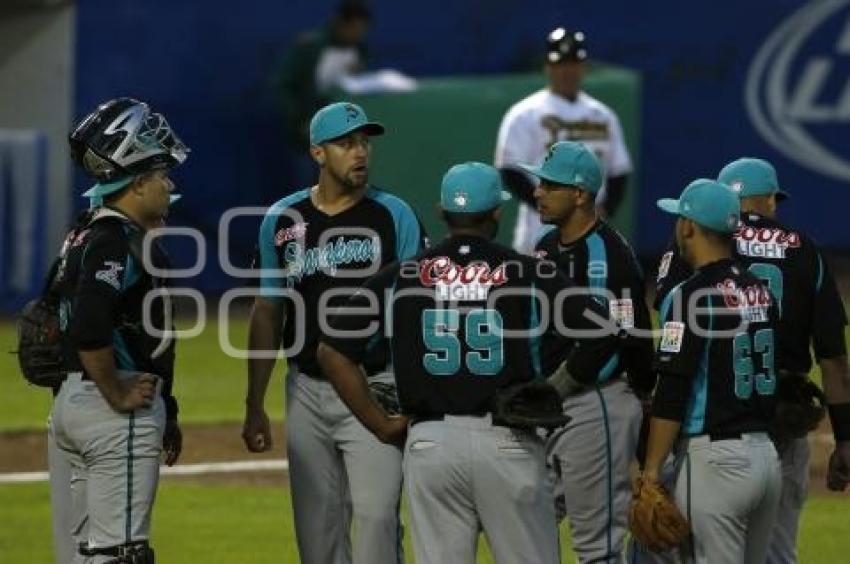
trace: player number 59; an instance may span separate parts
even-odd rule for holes
[[[430,352],[423,356],[423,365],[430,374],[438,376],[450,376],[456,374],[461,366],[462,356],[470,373],[482,376],[490,376],[498,374],[504,366],[504,357],[502,333],[503,319],[498,311],[490,309],[476,309],[467,313],[465,320],[465,341],[470,351],[463,355],[461,343],[457,333],[460,326],[460,311],[450,309],[429,309],[423,311],[422,318],[423,342]]]

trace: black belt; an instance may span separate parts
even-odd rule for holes
[[[297,372],[310,378],[315,380],[326,382],[329,380],[320,372],[316,373],[303,370],[298,366]],[[367,377],[386,372],[386,368],[376,369],[364,368],[366,373]]]
[[[707,434],[712,442],[728,440],[738,440],[742,438],[742,432],[724,431],[718,432],[711,432]]]

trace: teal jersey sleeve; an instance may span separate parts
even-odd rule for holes
[[[382,190],[373,190],[373,198],[389,210],[394,222],[396,239],[396,255],[395,260],[403,261],[415,256],[427,247],[427,238],[423,227],[410,205],[400,198]]]
[[[260,295],[265,298],[272,299],[278,299],[282,298],[276,290],[283,287],[284,278],[280,276],[274,276],[273,271],[282,267],[274,243],[276,227],[279,216],[277,212],[277,206],[273,206],[266,214],[261,225],[258,242],[259,254],[259,265],[261,269],[260,280]]]
[[[286,208],[309,197],[309,188],[294,193],[278,201],[269,208],[264,217],[259,231],[258,248],[260,275],[260,296],[272,300],[284,298],[279,290],[286,287],[286,278],[278,272],[284,267],[279,251],[275,243],[281,217]]]

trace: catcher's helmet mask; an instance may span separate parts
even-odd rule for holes
[[[102,183],[112,182],[120,178],[147,173],[155,170],[174,167],[185,161],[190,150],[176,135],[166,120],[160,113],[152,112],[147,104],[131,98],[119,98],[103,104],[81,121],[69,136],[72,158],[89,176]]]

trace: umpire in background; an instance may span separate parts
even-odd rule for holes
[[[780,319],[777,332],[778,351],[777,362],[779,373],[777,418],[773,433],[778,445],[783,467],[782,494],[767,559],[772,563],[796,562],[799,520],[808,490],[810,452],[807,434],[817,426],[823,415],[819,389],[807,378],[812,366],[811,347],[821,368],[823,388],[831,419],[836,445],[828,464],[827,486],[830,490],[843,491],[850,481],[850,380],[844,332],[848,320],[830,268],[818,246],[805,235],[777,220],[778,203],[787,199],[789,194],[780,188],[775,168],[768,162],[757,158],[741,158],[727,164],[718,174],[718,181],[731,187],[740,197],[741,221],[735,233],[735,256],[750,272],[764,281],[780,305]],[[675,250],[670,250],[662,259],[659,269],[656,301],[660,302],[673,287],[689,277],[692,271]]]
[[[518,406],[522,401],[500,401],[516,387],[528,389],[543,377],[540,332],[558,318],[570,328],[594,331],[596,339],[560,340],[573,351],[550,381],[560,382],[557,391],[543,385],[551,400],[546,409],[527,406],[531,414],[553,413],[552,425],[564,424],[560,398],[579,389],[579,382],[590,383],[618,349],[617,331],[603,330],[583,315],[589,310],[605,321],[608,312],[585,293],[558,300],[564,290],[575,289],[555,268],[491,242],[498,228],[503,191],[498,171],[483,163],[465,163],[452,167],[443,178],[440,207],[451,236],[412,261],[392,264],[370,279],[331,323],[337,333],[325,336],[319,350],[320,363],[342,399],[363,424],[385,442],[403,443],[409,416],[412,422],[404,453],[404,485],[408,497],[417,563],[424,564],[474,564],[479,531],[483,528],[497,562],[557,563],[560,558],[551,488],[547,479],[543,443],[531,428],[522,429],[503,406]],[[389,417],[370,397],[366,381],[358,367],[373,336],[389,337],[402,417]],[[369,336],[370,330],[379,327],[382,333]]]
[[[184,162],[189,149],[177,138],[162,115],[151,111],[148,105],[127,97],[106,102],[81,121],[70,135],[72,158],[98,183],[84,194],[98,207],[65,247],[56,280],[60,301],[59,316],[67,375],[58,392],[50,418],[50,436],[71,468],[71,527],[80,551],[75,561],[96,564],[153,564],[155,555],[149,544],[150,519],[159,475],[160,456],[164,451],[167,465],[175,463],[183,442],[177,422],[177,403],[171,394],[175,345],[167,333],[172,316],[168,299],[153,300],[148,320],[165,338],[148,334],[144,324],[143,301],[148,292],[162,288],[164,281],[148,273],[142,258],[142,241],[147,231],[161,225],[174,198],[168,170]],[[159,269],[168,269],[168,260],[159,244],[151,245],[151,263]],[[52,488],[63,488],[64,484],[51,484]]]

